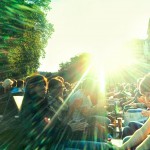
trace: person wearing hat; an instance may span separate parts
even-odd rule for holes
[[[7,100],[9,99],[10,95],[11,89],[13,82],[11,79],[5,79],[2,84],[1,86],[0,84],[0,115],[3,115],[7,104]]]
[[[5,79],[2,84],[2,85],[4,88],[4,93],[8,91],[10,91],[10,90],[12,86],[13,82],[11,79]]]

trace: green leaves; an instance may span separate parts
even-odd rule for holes
[[[86,71],[89,66],[91,62],[91,55],[87,53],[83,53],[79,55],[71,58],[70,61],[69,61],[65,63],[62,63],[58,66],[60,67],[59,74],[65,78],[65,80],[71,82],[71,83],[74,82],[78,81]]]
[[[8,69],[8,70],[4,76],[8,76],[8,71],[9,73],[11,72],[12,77],[16,78],[17,77],[22,77],[30,74],[36,71],[40,65],[39,60],[42,55],[43,57],[45,53],[44,50],[45,46],[53,31],[53,25],[49,23],[46,19],[46,11],[44,10],[48,10],[50,1],[48,0],[11,0],[8,2],[7,0],[3,0],[0,4],[0,12],[1,16],[0,17],[1,20],[0,25],[0,43],[1,41],[0,51],[3,50],[9,52],[4,56],[7,57],[7,62],[5,62],[5,66],[10,66],[8,67],[13,69]],[[0,69],[3,68],[4,64],[0,63]]]

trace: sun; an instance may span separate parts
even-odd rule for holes
[[[92,53],[92,57],[91,61],[93,70],[92,70],[97,78],[98,78],[100,86],[101,93],[105,93],[106,85],[109,82],[114,82],[116,83],[120,81],[121,77],[129,75],[122,74],[125,73],[122,71],[126,70],[133,65],[133,66],[138,62],[135,57],[130,50],[126,49],[122,49],[116,50],[110,49],[112,50],[107,50],[102,52]]]

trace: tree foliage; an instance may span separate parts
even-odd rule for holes
[[[50,1],[51,0],[25,0],[26,3],[34,4],[39,6],[45,9],[50,9],[49,5]]]
[[[90,65],[91,61],[91,55],[87,53],[83,53],[81,54],[71,58],[70,61],[69,61],[65,63],[61,63],[59,66],[60,68],[58,72],[60,76],[61,74],[62,78],[63,76],[65,80],[71,82],[75,82],[79,80],[83,75],[86,71]]]
[[[138,59],[141,59],[144,55],[144,40],[142,39],[133,39],[128,43],[128,47],[132,52],[132,53],[134,56],[135,57]]]
[[[34,72],[38,69],[39,65],[39,59],[42,55],[43,58],[45,54],[44,48],[46,47],[47,43],[48,40],[54,30],[53,29],[53,25],[49,23],[46,19],[46,14],[49,9],[49,5],[50,1],[48,0],[25,0],[27,1],[21,0],[14,0],[6,1],[8,0],[3,0],[0,5],[0,11],[1,15],[0,20],[1,18],[0,29],[1,36],[0,39],[1,43],[0,50],[4,50],[8,52],[7,58],[8,60],[6,64],[7,65],[8,65],[12,68],[10,73],[14,76],[18,76],[22,77]]]

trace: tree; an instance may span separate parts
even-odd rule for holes
[[[53,29],[53,25],[49,23],[46,19],[46,13],[50,8],[48,4],[51,2],[48,0],[25,0],[27,1],[21,0],[11,0],[8,2],[7,0],[3,0],[0,5],[1,7],[0,11],[1,15],[1,19],[2,23],[0,25],[0,32],[2,36],[1,36],[0,40],[2,44],[1,45],[0,49],[3,50],[1,49],[8,51],[8,64],[6,65],[10,65],[12,69],[11,72],[12,76],[22,77],[27,75],[36,71],[40,64],[39,63],[39,59],[40,57],[44,57],[45,53],[44,49],[46,46],[48,40],[54,30]]]
[[[132,39],[127,45],[128,47],[126,48],[130,49],[130,50],[134,56],[136,58],[142,60],[140,59],[144,59],[144,40],[142,39]]]
[[[10,74],[9,73],[11,68],[10,67],[8,64],[8,57],[7,56],[8,52],[3,50],[1,50],[0,53],[0,81],[4,80],[5,78],[9,77]]]
[[[64,77],[65,80],[70,82],[72,83],[77,81],[81,78],[88,68],[90,66],[91,62],[91,55],[87,53],[83,53],[81,54],[71,58],[70,61],[69,61],[65,63],[61,63],[59,66],[60,68],[58,72],[60,76]]]

